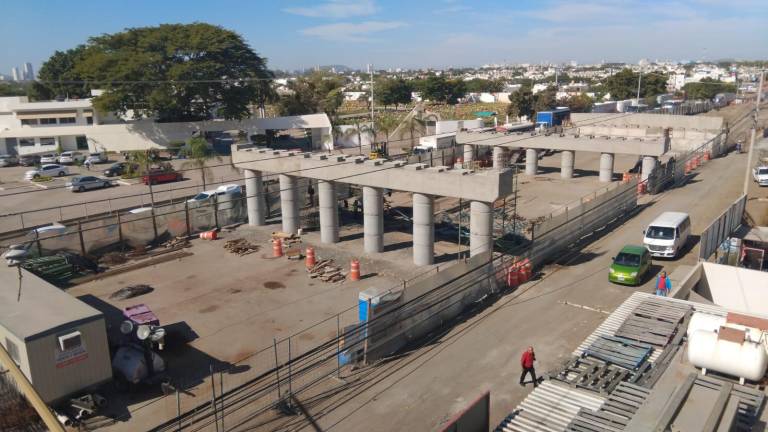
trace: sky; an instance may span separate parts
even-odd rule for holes
[[[0,18],[0,73],[9,74],[12,67],[30,61],[36,69],[56,50],[65,50],[86,42],[90,36],[118,32],[126,28],[171,23],[208,22],[239,32],[257,53],[266,57],[270,68],[292,70],[324,65],[342,65],[362,69],[371,62],[377,69],[478,66],[489,63],[511,63],[570,62],[589,63],[618,61],[634,63],[643,58],[665,60],[768,59],[768,0],[391,0],[155,0],[26,0],[4,2]]]

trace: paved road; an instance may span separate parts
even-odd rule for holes
[[[536,346],[539,360],[537,368],[540,373],[557,367],[606,316],[602,313],[565,305],[565,301],[611,312],[634,291],[652,292],[652,281],[636,288],[613,285],[607,281],[607,271],[614,253],[625,244],[640,242],[643,228],[662,211],[682,210],[691,214],[694,235],[698,234],[740,194],[747,155],[732,154],[708,163],[689,184],[662,194],[649,201],[640,213],[610,234],[577,253],[568,265],[545,268],[543,279],[520,288],[426,347],[380,367],[375,378],[353,399],[335,410],[328,409],[330,402],[313,406],[313,413],[324,430],[431,430],[470,402],[484,390],[491,390],[491,423],[498,424],[531,389],[517,386],[519,354],[529,345]],[[672,272],[678,265],[696,262],[696,247],[685,257],[676,261],[656,261],[655,272],[662,268]]]

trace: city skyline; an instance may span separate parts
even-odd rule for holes
[[[494,0],[478,5],[465,0],[434,0],[412,3],[401,0],[345,0],[266,2],[253,6],[226,1],[214,7],[200,1],[151,3],[142,1],[112,3],[113,13],[103,17],[96,7],[87,7],[93,0],[83,0],[79,9],[40,1],[6,6],[7,24],[0,31],[7,43],[0,47],[0,70],[7,71],[29,60],[37,69],[54,51],[72,48],[95,35],[118,32],[126,28],[171,23],[208,22],[240,33],[256,52],[268,58],[270,68],[291,70],[334,64],[363,69],[365,64],[372,63],[378,68],[434,68],[474,66],[490,63],[562,63],[575,60],[582,64],[609,61],[634,63],[641,58],[675,60],[759,59],[764,56],[768,34],[761,25],[768,17],[768,4],[755,0],[681,0],[674,2],[627,0],[619,2],[592,0],[577,4],[559,0],[541,2],[521,1],[512,8],[499,0]],[[19,38],[14,35],[25,34],[25,24],[33,20],[51,30]],[[61,22],[89,22],[88,26],[63,26]]]

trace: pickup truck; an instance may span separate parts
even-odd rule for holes
[[[152,169],[146,174],[142,178],[142,183],[146,185],[177,181],[181,181],[183,177],[181,173],[171,170]]]
[[[753,169],[753,179],[757,182],[759,186],[768,186],[768,164],[763,166],[759,166]]]

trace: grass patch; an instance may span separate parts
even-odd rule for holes
[[[40,177],[33,178],[32,181],[37,183],[48,182],[52,181],[53,179],[53,177],[49,176],[38,176]]]

